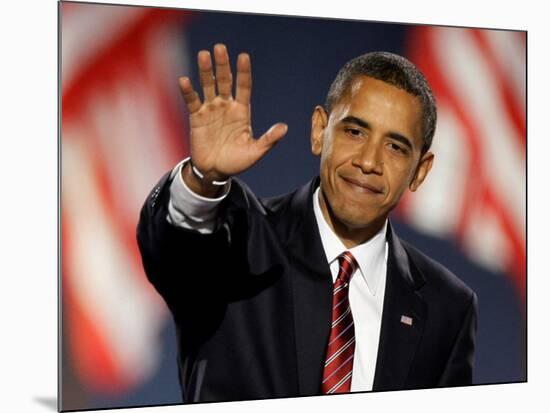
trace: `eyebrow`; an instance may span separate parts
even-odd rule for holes
[[[371,129],[371,128],[368,122],[362,119],[358,118],[354,116],[347,116],[340,122],[345,123],[349,123],[354,124],[365,129]],[[413,146],[410,139],[398,133],[394,132],[390,132],[388,135],[394,140],[398,141],[405,145],[411,150],[413,150]]]

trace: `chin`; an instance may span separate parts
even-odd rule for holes
[[[358,214],[358,208],[354,208],[354,211],[348,210],[344,210],[340,213],[336,212],[336,216],[340,222],[350,229],[362,229],[374,225],[381,220],[381,217],[377,216],[373,214],[363,214],[365,213]]]
[[[365,229],[384,221],[385,217],[383,209],[376,205],[367,205],[358,202],[354,199],[346,199],[346,196],[339,194],[336,197],[334,193],[329,193],[325,199],[328,201],[328,205],[327,205],[332,213],[334,219],[344,226],[350,229]]]

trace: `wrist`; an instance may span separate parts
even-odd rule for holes
[[[190,190],[201,196],[208,198],[217,198],[222,193],[227,181],[212,181],[207,178],[194,167],[189,157],[188,160],[182,165],[181,174],[182,178]]]
[[[219,179],[221,178],[216,178],[206,177],[200,170],[196,168],[191,158],[188,158],[189,164],[191,165],[191,169],[193,173],[199,180],[204,181],[210,185],[215,186],[225,186],[229,180],[225,177],[224,180]]]

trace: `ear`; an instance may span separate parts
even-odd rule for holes
[[[431,169],[433,164],[434,156],[433,152],[426,152],[421,158],[420,160],[414,176],[412,180],[409,185],[409,189],[413,192],[417,190],[420,185],[421,185]]]
[[[327,125],[328,121],[328,115],[325,109],[321,106],[317,105],[314,110],[312,115],[311,124],[311,150],[314,155],[319,156],[321,152],[323,144],[324,131]]]

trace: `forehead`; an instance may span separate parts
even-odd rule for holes
[[[334,107],[331,115],[335,115],[335,120],[342,119],[348,116],[354,116],[364,120],[374,127],[378,126],[383,129],[389,129],[393,132],[400,132],[412,138],[422,139],[422,106],[419,98],[402,89],[380,80],[365,76],[359,76],[353,79],[346,93]]]

